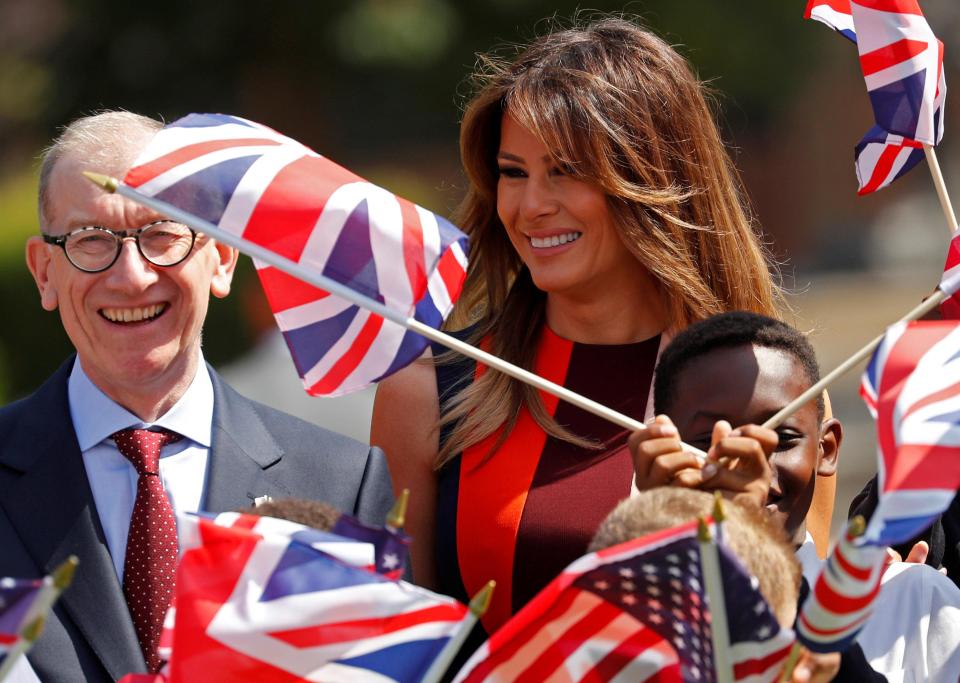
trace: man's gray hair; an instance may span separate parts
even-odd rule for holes
[[[46,218],[50,207],[49,187],[54,167],[61,158],[68,154],[83,158],[90,166],[89,170],[111,174],[123,173],[132,163],[131,153],[140,151],[129,144],[140,136],[145,139],[164,127],[162,122],[145,116],[124,111],[103,111],[76,119],[64,128],[61,133],[42,154],[39,179],[38,210],[41,229],[47,228]]]

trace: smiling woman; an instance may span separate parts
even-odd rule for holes
[[[477,78],[478,90],[465,111],[461,132],[462,159],[470,185],[456,219],[471,238],[470,270],[453,322],[462,336],[498,355],[640,420],[649,415],[648,396],[659,349],[677,330],[720,311],[740,309],[775,315],[780,295],[745,206],[739,180],[718,133],[702,87],[687,62],[664,41],[628,20],[607,17],[591,24],[546,35],[509,58],[483,57]],[[387,451],[396,488],[410,487],[413,497],[407,525],[415,537],[412,553],[416,580],[465,599],[491,578],[498,580],[494,601],[483,622],[488,633],[500,625],[573,559],[582,554],[601,520],[630,489],[633,470],[623,431],[495,372],[488,372],[437,348],[435,362],[417,363],[379,385],[371,439]]]

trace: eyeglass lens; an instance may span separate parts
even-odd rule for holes
[[[165,266],[174,265],[187,257],[193,245],[193,235],[189,228],[181,224],[168,221],[162,221],[143,228],[136,236],[141,254],[154,265]],[[68,237],[65,245],[68,257],[79,267],[89,270],[98,270],[108,267],[117,256],[122,238],[114,233],[98,228],[91,228],[71,233]]]

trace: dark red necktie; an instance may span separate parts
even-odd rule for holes
[[[112,435],[121,454],[131,462],[139,475],[134,507],[130,522],[124,565],[123,589],[141,649],[149,671],[156,674],[162,665],[157,650],[165,614],[173,596],[178,550],[176,522],[172,506],[164,490],[159,474],[159,455],[162,446],[180,440],[182,436],[168,431],[152,431],[140,429],[124,429]]]

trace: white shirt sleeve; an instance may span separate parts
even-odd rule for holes
[[[872,667],[886,676],[891,683],[956,683],[960,677],[960,589],[951,581],[930,566],[898,562],[891,564],[883,576],[881,589],[872,614],[857,639]]]

